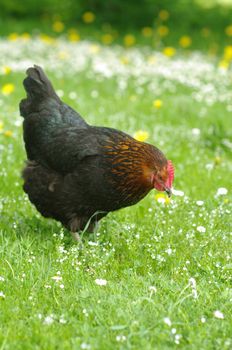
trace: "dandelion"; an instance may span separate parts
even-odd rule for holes
[[[163,37],[167,36],[169,32],[169,28],[166,26],[162,26],[164,25],[160,26],[157,28],[157,30],[158,34],[162,37]]]
[[[108,45],[112,43],[113,41],[113,36],[110,34],[106,34],[102,35],[101,39],[103,43],[104,44]]]
[[[230,25],[225,28],[225,32],[227,36],[232,36],[232,25]]]
[[[158,15],[161,20],[166,21],[169,17],[170,16],[168,11],[166,10],[161,10]]]
[[[153,101],[153,107],[157,108],[155,109],[160,109],[161,108],[163,104],[162,100],[158,99],[157,99]]]
[[[227,195],[228,191],[226,188],[220,187],[222,188],[218,188],[216,195],[216,196],[220,196]]]
[[[55,32],[59,33],[63,31],[65,26],[64,27],[64,23],[60,21],[55,21],[52,26],[52,28]]]
[[[149,136],[149,133],[146,131],[142,130],[138,130],[138,131],[134,133],[133,137],[138,141],[143,142],[147,140]]]
[[[95,14],[93,12],[89,11],[87,12],[85,12],[82,17],[83,21],[84,22],[88,24],[94,22],[95,20]]]
[[[151,37],[153,33],[153,29],[150,27],[146,27],[142,28],[142,35],[145,37]]]
[[[2,67],[3,73],[3,74],[7,75],[11,73],[12,70],[11,69],[9,66],[4,66]]]
[[[31,37],[29,33],[26,32],[21,35],[21,40],[22,38],[25,42],[26,41],[30,40]]]
[[[3,298],[1,299],[5,299],[5,295],[1,290],[0,293],[0,299]]]
[[[0,133],[3,129],[4,123],[1,121],[0,122]]]
[[[196,228],[198,232],[203,233],[207,232],[206,231],[206,228],[203,226],[199,226]]]
[[[217,310],[215,312],[214,310],[214,314],[213,312],[215,318],[222,319],[224,319],[224,315],[221,311]]]
[[[188,36],[184,35],[186,36],[182,36],[179,41],[179,45],[183,48],[187,48],[187,47],[191,46],[192,42],[192,39]]]
[[[45,34],[42,34],[39,36],[40,40],[49,45],[54,43],[55,41],[55,39],[50,36]]]
[[[3,86],[1,90],[3,95],[8,96],[8,95],[12,94],[15,89],[15,85],[11,83],[8,83],[4,85]]]
[[[124,42],[125,46],[129,47],[134,45],[136,41],[135,37],[133,37],[135,36],[131,34],[127,34],[124,38]]]
[[[169,317],[165,317],[163,320],[165,324],[169,326],[169,328],[172,324],[172,323]]]
[[[232,45],[229,45],[225,47],[224,50],[224,55],[223,57],[226,62],[227,60],[227,62],[232,60]]]
[[[80,41],[80,36],[78,32],[74,29],[70,29],[72,30],[69,30],[68,35],[68,40],[72,42],[76,42]]]
[[[158,203],[165,204],[167,204],[165,205],[169,204],[171,200],[166,194],[162,193],[159,193],[155,195],[155,199],[156,199]]]
[[[168,57],[171,57],[175,55],[176,51],[176,49],[172,47],[165,47],[163,51],[163,54]]]
[[[18,34],[14,32],[14,33],[9,34],[8,36],[8,40],[10,41],[14,41],[18,39],[19,37],[19,35]]]
[[[13,133],[11,130],[6,130],[4,133],[4,135],[8,137],[12,137]]]
[[[105,286],[107,284],[107,280],[103,279],[95,279],[95,283],[100,286]]]

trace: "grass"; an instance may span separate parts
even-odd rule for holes
[[[231,151],[230,147],[231,123],[230,103],[216,100],[211,104],[195,101],[192,88],[173,82],[175,90],[164,88],[170,80],[164,78],[159,85],[159,93],[148,86],[146,82],[138,87],[138,80],[144,74],[141,70],[139,77],[98,77],[89,69],[70,75],[66,69],[70,61],[65,61],[61,70],[50,71],[49,75],[57,89],[62,89],[64,93],[63,99],[82,114],[89,123],[116,127],[131,134],[140,129],[149,131],[149,141],[163,150],[176,166],[175,188],[185,191],[183,197],[173,197],[172,202],[166,205],[158,202],[154,191],[137,205],[111,214],[102,221],[97,235],[83,236],[83,250],[79,248],[58,222],[41,218],[22,191],[21,169],[25,159],[18,105],[21,98],[25,95],[21,83],[24,76],[22,65],[15,57],[15,69],[8,75],[0,75],[0,86],[9,83],[14,84],[16,90],[8,96],[0,95],[2,130],[0,137],[0,174],[1,178],[0,197],[0,249],[1,253],[0,280],[1,327],[0,334],[1,350],[18,349],[167,349],[175,348],[190,349],[230,349],[232,345],[231,334],[231,248]],[[154,110],[153,101],[157,97],[163,100],[162,108]],[[227,195],[217,196],[217,190],[222,187],[229,189]],[[104,279],[108,284],[101,286],[96,283],[95,279]],[[223,319],[214,314],[218,309],[223,315]],[[206,231],[201,233],[196,229],[202,225]],[[120,79],[128,84],[123,91]],[[73,90],[77,92],[77,98],[71,99]],[[48,57],[47,72],[52,64]],[[5,134],[7,130],[13,131],[12,136]],[[204,202],[200,207],[196,202],[200,200]],[[159,78],[151,78],[152,84]]]

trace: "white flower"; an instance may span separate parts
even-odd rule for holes
[[[173,187],[172,189],[172,194],[178,196],[184,196],[184,192],[180,190],[175,190]]]
[[[64,285],[62,283],[60,286],[61,289],[64,289]]]
[[[5,281],[4,277],[0,276],[0,281]]]
[[[204,205],[204,201],[200,200],[196,201],[196,204],[199,206],[203,206]]]
[[[215,311],[214,312],[214,317],[220,319],[224,319],[224,315],[221,311],[217,310]]]
[[[108,282],[104,279],[97,279],[96,278],[95,283],[100,286],[105,286],[107,283]]]
[[[123,335],[117,335],[116,337],[116,341],[120,342],[124,342],[126,339],[127,338]]]
[[[216,195],[217,196],[225,195],[229,192],[228,191],[226,188],[220,187],[222,188],[218,188]]]
[[[169,319],[171,318],[165,317],[163,320],[165,324],[169,326],[169,328],[172,324],[171,320]]]
[[[194,128],[190,131],[192,131],[192,135],[197,136],[199,136],[201,132],[202,131],[198,128]]]
[[[51,278],[57,282],[62,280],[62,277],[60,276],[54,276]]]
[[[204,323],[206,322],[206,318],[204,317],[205,316],[201,317],[201,322]]]
[[[197,231],[201,233],[205,233],[206,232],[206,228],[202,226],[198,226],[197,229]]]
[[[0,298],[1,298],[5,299],[5,295],[1,290],[0,292]]]
[[[53,315],[52,315],[45,317],[45,318],[43,323],[47,325],[49,325],[53,323],[54,322]]]
[[[157,292],[157,288],[154,286],[149,286],[149,291],[153,292],[151,293],[156,293]]]

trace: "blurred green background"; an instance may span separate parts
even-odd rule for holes
[[[69,0],[65,1],[53,0],[26,0],[22,1],[14,0],[0,0],[0,35],[5,36],[15,32],[22,34],[26,32],[37,34],[42,32],[51,35],[58,35],[72,32],[70,38],[76,41],[80,38],[91,38],[99,40],[107,45],[114,43],[124,43],[127,47],[137,43],[158,47],[161,41],[166,45],[179,45],[185,48],[208,50],[213,54],[221,51],[224,45],[231,44],[232,36],[232,0],[141,0],[136,2],[132,0]],[[181,35],[190,36],[192,40],[184,40],[180,43]],[[127,34],[133,32],[134,38],[123,38]]]

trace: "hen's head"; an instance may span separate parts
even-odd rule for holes
[[[174,168],[171,161],[169,159],[166,164],[163,166],[159,168],[153,173],[152,174],[151,180],[154,188],[159,191],[164,191],[169,195],[167,196],[171,196],[172,190],[171,192],[172,185],[174,178]]]

